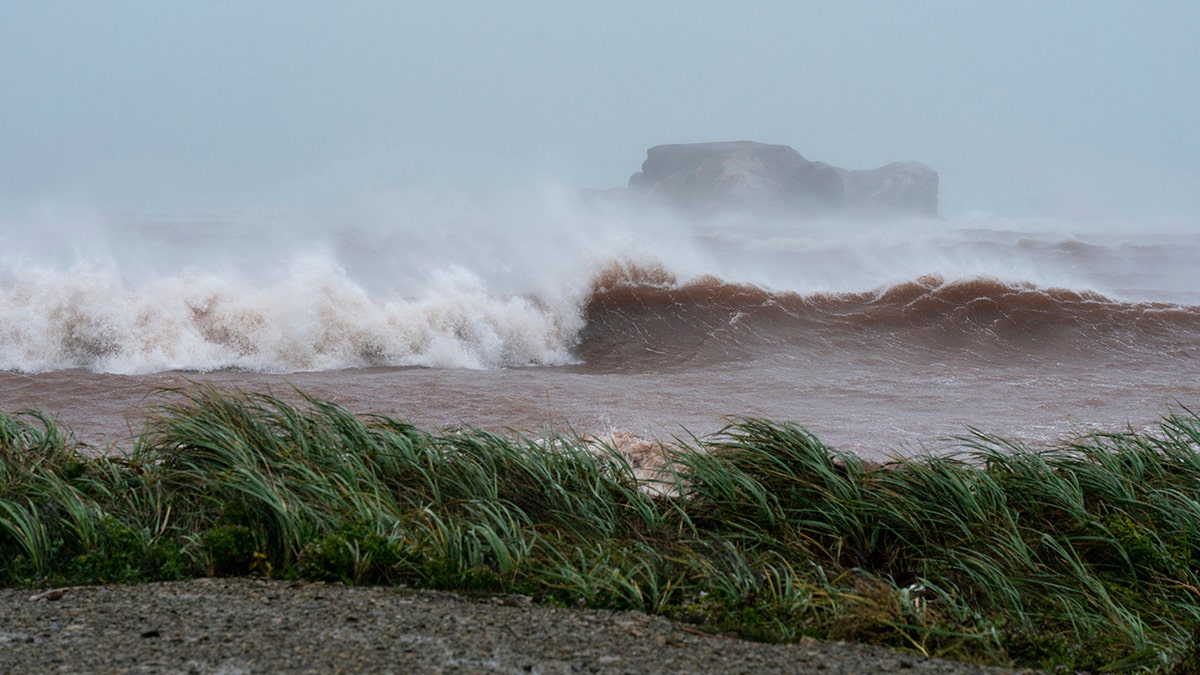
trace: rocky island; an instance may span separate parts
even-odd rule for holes
[[[808,160],[791,147],[746,141],[705,143],[660,145],[649,149],[641,170],[632,176],[623,194],[634,203],[657,203],[673,208],[689,217],[703,219],[727,215],[786,219],[843,216],[869,218],[938,217],[938,173],[920,162],[892,163],[872,170],[848,170]]]

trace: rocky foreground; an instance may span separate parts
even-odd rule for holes
[[[808,640],[792,645],[763,644],[704,634],[682,625],[640,613],[575,610],[535,606],[522,596],[469,597],[450,593],[246,579],[200,579],[189,581],[128,586],[81,587],[40,592],[0,588],[0,673],[244,673],[267,672],[360,673],[814,673],[1010,673],[1015,671],[962,664],[869,646]]]

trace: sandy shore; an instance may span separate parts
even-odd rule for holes
[[[360,673],[812,673],[1010,673],[1015,671],[974,666],[867,646],[809,640],[794,645],[769,645],[704,634],[667,620],[638,613],[577,610],[534,606],[522,596],[468,597],[450,593],[244,579],[201,579],[192,581],[128,586],[81,587],[60,591],[0,590],[0,673],[258,673],[263,672]]]

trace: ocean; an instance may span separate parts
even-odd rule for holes
[[[0,223],[0,409],[51,411],[95,449],[127,447],[155,405],[172,400],[166,389],[211,385],[294,397],[299,390],[358,412],[391,415],[432,429],[464,425],[532,433],[571,432],[668,441],[714,433],[732,418],[761,417],[801,424],[832,446],[873,459],[954,448],[953,438],[977,429],[1038,446],[1094,431],[1142,430],[1173,409],[1200,407],[1200,223],[1174,220],[1074,221],[970,214],[904,221],[687,222],[664,212],[589,205],[567,192],[545,189],[477,198],[402,196],[311,213],[207,216],[34,214]]]

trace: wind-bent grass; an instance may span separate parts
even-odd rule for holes
[[[0,414],[0,582],[9,585],[153,580],[198,575],[253,574],[526,594],[544,602],[648,611],[749,637],[789,640],[806,635],[873,642],[935,655],[987,662],[1087,670],[1188,669],[1200,664],[1200,577],[1200,417],[1188,411],[1165,418],[1155,434],[1094,434],[1051,450],[1036,451],[981,432],[962,439],[960,455],[911,458],[876,467],[828,448],[801,427],[755,419],[739,421],[713,437],[665,448],[664,485],[646,486],[616,449],[582,437],[531,438],[469,429],[431,433],[390,418],[355,415],[334,404],[306,397],[296,405],[273,396],[200,390],[175,392],[174,401],[158,409],[127,455],[88,456],[50,416],[37,413]]]

